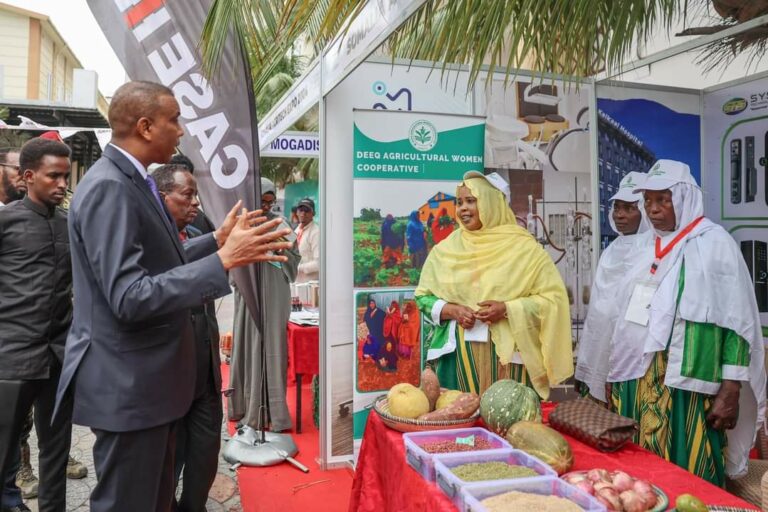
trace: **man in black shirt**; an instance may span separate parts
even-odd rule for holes
[[[66,504],[66,473],[71,433],[71,400],[66,401],[52,425],[52,416],[65,342],[72,316],[70,256],[66,214],[57,207],[64,199],[70,172],[70,149],[61,142],[37,138],[28,142],[22,147],[19,159],[20,170],[27,186],[27,197],[0,209],[0,339],[0,425],[0,474],[6,474],[14,460],[23,423],[31,407],[35,408],[35,425],[39,438],[40,480],[38,502],[40,512],[64,511]],[[25,510],[17,507],[7,508],[3,505],[2,510]]]

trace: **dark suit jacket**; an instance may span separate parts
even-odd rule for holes
[[[66,345],[65,359],[57,397],[57,404],[72,384],[74,393],[73,423],[114,432],[141,430],[174,421],[186,413],[192,401],[195,381],[194,339],[190,309],[230,293],[226,273],[218,256],[212,234],[197,238],[182,246],[177,232],[137,169],[122,153],[110,145],[78,185],[69,212],[69,233],[73,273],[74,317]]]
[[[214,301],[209,301],[201,308],[193,308],[193,323],[195,334],[196,342],[203,345],[210,354],[210,367],[211,375],[215,389],[217,393],[222,389],[221,372],[221,363],[219,349],[219,327],[216,315],[216,305]],[[191,225],[185,228],[187,232],[188,239],[196,238],[204,234],[195,227]],[[208,375],[197,375],[199,379],[206,383],[208,382]],[[197,391],[200,391],[200,386],[197,386]]]

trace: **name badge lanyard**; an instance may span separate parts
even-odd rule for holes
[[[696,227],[705,216],[700,216],[693,221],[677,234],[667,246],[663,248],[661,246],[661,239],[658,235],[655,240],[655,259],[650,269],[650,273],[654,276],[663,258],[670,253],[674,246],[678,243]]]

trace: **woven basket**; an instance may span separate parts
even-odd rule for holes
[[[709,512],[755,512],[754,510],[750,509],[736,507],[722,506],[708,506],[707,508]]]
[[[746,475],[736,480],[726,479],[726,490],[744,500],[758,507],[762,506],[764,495],[762,489],[765,489],[765,485],[761,481],[768,470],[768,461],[762,460],[750,460],[748,464],[748,471]]]
[[[375,401],[373,409],[379,416],[387,427],[402,432],[418,432],[422,431],[467,428],[474,426],[479,417],[479,408],[470,418],[455,420],[420,420],[403,418],[392,415],[389,411],[387,396],[381,396]]]

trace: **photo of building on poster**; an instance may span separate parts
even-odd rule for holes
[[[649,95],[647,91],[634,91],[625,87],[619,88],[601,87],[598,92],[598,150],[601,247],[606,247],[618,235],[611,229],[608,217],[610,209],[610,197],[617,193],[620,180],[631,171],[646,173],[657,159],[679,160],[688,164],[695,179],[701,184],[700,132],[699,95],[680,93],[657,93],[653,99],[640,98]]]

